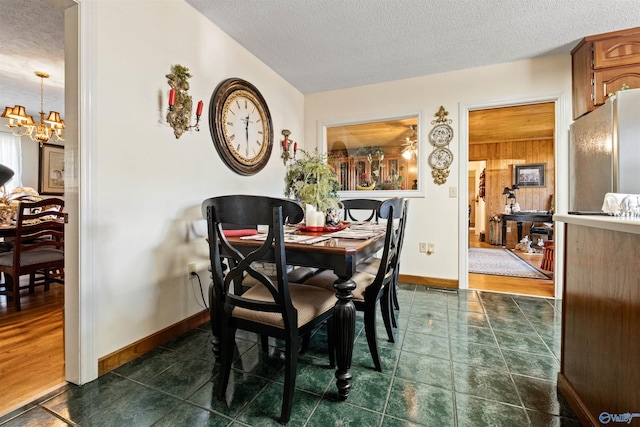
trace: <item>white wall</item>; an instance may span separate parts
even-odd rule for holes
[[[187,281],[187,263],[196,262],[206,292],[209,281],[207,250],[204,240],[186,242],[185,228],[192,219],[201,218],[200,205],[205,198],[224,194],[241,193],[283,196],[285,168],[280,158],[279,143],[282,129],[289,128],[296,140],[301,136],[303,127],[303,95],[202,16],[182,0],[141,1],[113,0],[95,3],[96,46],[95,97],[91,99],[96,138],[83,143],[92,145],[96,161],[90,172],[93,182],[95,252],[92,256],[95,283],[80,285],[89,286],[96,306],[95,323],[96,357],[102,357],[202,310],[193,295],[199,295],[197,280]],[[270,162],[260,173],[250,177],[239,176],[225,166],[212,144],[207,116],[209,100],[217,84],[228,77],[241,77],[251,82],[262,92],[272,115],[275,140]],[[190,92],[195,102],[201,99],[206,103],[200,132],[189,132],[176,140],[165,120],[168,86],[166,77],[175,63],[189,68],[192,75]]]
[[[536,98],[548,94],[559,94],[570,101],[563,102],[561,115],[571,117],[571,60],[569,55],[563,55],[496,65],[404,80],[309,95],[305,96],[305,148],[313,147],[317,142],[317,123],[346,121],[371,117],[395,116],[402,113],[420,111],[423,119],[420,125],[420,135],[427,135],[432,126],[431,121],[441,105],[448,111],[455,134],[449,147],[455,156],[447,182],[443,185],[436,185],[432,180],[430,167],[425,166],[426,176],[422,176],[420,184],[426,189],[425,198],[414,198],[410,202],[407,230],[402,257],[402,274],[458,280],[459,246],[464,239],[459,230],[466,229],[466,212],[459,212],[458,198],[449,198],[449,187],[460,187],[458,193],[466,200],[467,175],[466,170],[466,149],[461,151],[461,143],[466,146],[466,132],[460,128],[459,108],[465,106],[497,104],[518,99]],[[566,134],[568,127],[567,122],[565,127],[556,129],[559,135],[557,151],[566,151]],[[435,242],[435,253],[430,256],[419,252],[419,242]],[[557,169],[559,175],[566,170],[566,156],[555,157],[559,163]],[[421,155],[421,161],[426,163],[430,148]],[[563,176],[558,176],[558,189],[562,189]],[[459,221],[464,221],[465,228],[459,228]]]

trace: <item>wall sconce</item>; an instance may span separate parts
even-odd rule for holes
[[[297,142],[290,140],[289,137],[291,134],[290,130],[285,129],[281,132],[284,137],[282,144],[282,152],[281,157],[285,165],[291,159],[295,159],[296,154],[297,150]],[[293,150],[293,155],[290,151],[291,145]]]
[[[172,68],[172,73],[166,75],[170,89],[168,102],[169,108],[166,119],[169,124],[174,130],[174,134],[177,140],[186,131],[192,129],[199,131],[199,123],[203,107],[203,100],[198,101],[196,113],[196,124],[191,126],[190,121],[192,110],[192,97],[188,94],[189,86],[188,80],[191,76],[187,67],[176,64]]]

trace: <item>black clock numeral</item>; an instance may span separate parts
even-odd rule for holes
[[[264,133],[260,130],[258,130],[258,134],[262,135]]]
[[[233,134],[229,136],[229,140],[232,141],[235,139],[235,134]]]
[[[233,110],[229,109],[228,108],[228,112],[234,115],[235,115],[235,112]]]
[[[241,107],[238,100],[236,100],[236,104],[238,108],[242,108]]]
[[[245,108],[246,110],[248,108],[248,104],[246,99],[244,100]]]
[[[256,140],[256,144],[259,146],[261,146],[261,141],[260,140]]]
[[[261,123],[261,119],[260,118],[256,120],[256,123]]]
[[[233,126],[234,124],[234,123],[230,121],[225,123],[227,124],[225,125],[229,126]]]
[[[239,152],[241,148],[240,144],[238,144],[236,150]]]

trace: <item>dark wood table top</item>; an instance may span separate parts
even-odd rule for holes
[[[384,243],[384,232],[380,232],[376,236],[366,239],[340,238],[331,238],[312,244],[288,242],[284,245],[288,264],[303,266],[333,269],[337,276],[348,279],[355,273],[357,264],[372,256],[382,248]],[[256,248],[264,241],[233,236],[235,237],[227,237],[228,241],[237,247]],[[331,232],[311,232],[299,230],[294,233],[299,236],[321,237]]]

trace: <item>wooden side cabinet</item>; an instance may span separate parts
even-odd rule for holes
[[[573,117],[575,119],[591,111],[606,101],[608,94],[618,91],[624,84],[631,88],[640,88],[640,27],[586,37],[572,50]]]
[[[558,389],[584,426],[596,427],[609,423],[613,426],[629,425],[636,426],[640,425],[640,327],[640,223],[636,220],[626,220],[618,218],[556,215],[553,220],[565,223],[564,278],[562,310],[561,365],[557,383]]]

